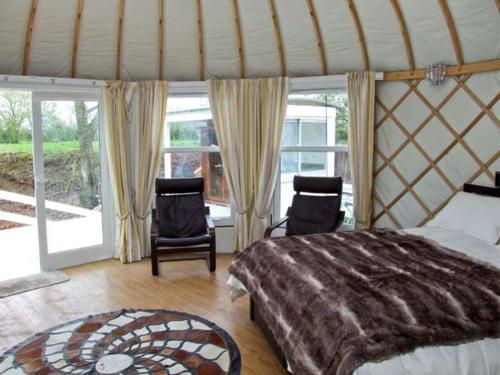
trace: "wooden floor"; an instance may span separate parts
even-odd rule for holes
[[[92,314],[126,308],[160,308],[187,312],[201,316],[214,322],[229,332],[238,345],[242,356],[242,374],[273,375],[285,374],[257,325],[249,319],[249,302],[246,296],[231,304],[228,288],[225,284],[228,276],[227,268],[233,256],[228,254],[217,256],[217,272],[210,275],[204,261],[172,262],[160,264],[160,277],[152,277],[148,260],[138,263],[123,265],[117,260],[108,260],[64,270],[72,278],[69,282],[5,298],[0,300],[0,353],[37,332],[67,321]]]

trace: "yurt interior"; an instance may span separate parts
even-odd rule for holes
[[[37,374],[364,375],[500,375],[500,0],[0,0],[0,375]]]

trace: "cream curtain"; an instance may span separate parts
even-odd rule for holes
[[[256,168],[254,172],[256,177],[254,192],[255,196],[254,201],[254,209],[252,215],[250,235],[250,243],[262,238],[266,229],[269,224],[269,212],[276,182],[281,144],[282,135],[286,113],[288,92],[288,79],[279,78],[277,79],[261,79],[259,87],[259,93],[260,109],[255,146],[256,159],[255,164]]]
[[[354,213],[355,229],[368,229],[371,225],[372,201],[373,169],[374,139],[375,82],[375,72],[354,72],[347,75],[349,110],[349,148],[350,166],[353,186],[354,204]]]
[[[212,80],[208,82],[209,94],[215,129],[218,139],[226,179],[236,213],[234,229],[234,250],[241,250],[260,237],[266,224],[276,177],[277,166],[288,91],[288,78],[267,78],[266,79]]]
[[[118,256],[123,263],[137,261],[150,253],[148,237],[149,226],[148,217],[152,200],[154,181],[158,168],[166,107],[168,86],[166,82],[153,82],[127,83],[118,81],[108,84],[104,89],[104,107],[106,118],[106,138],[111,182],[118,225]]]
[[[104,107],[106,119],[106,137],[108,160],[110,172],[110,177],[114,200],[115,211],[118,224],[118,249],[122,262],[126,260],[127,251],[131,246],[131,237],[134,230],[134,226],[133,217],[131,213],[132,207],[132,203],[130,197],[130,188],[131,184],[127,161],[127,146],[129,138],[128,133],[129,124],[128,115],[128,102],[133,89],[129,84],[118,81],[111,83],[104,88]]]
[[[214,121],[214,126],[218,141],[226,179],[231,197],[236,213],[234,225],[234,246],[236,251],[245,248],[249,242],[249,230],[253,208],[253,180],[255,168],[253,147],[256,141],[256,135],[254,130],[258,116],[258,80],[210,80],[208,83],[210,103]]]
[[[150,244],[150,217],[154,186],[159,167],[168,93],[168,84],[164,81],[149,82],[139,82],[137,88],[137,99],[135,132],[137,163],[137,170],[134,189],[134,210],[136,225],[136,235],[134,239],[137,243],[133,247],[134,251],[127,254],[127,261],[137,261],[151,253]]]

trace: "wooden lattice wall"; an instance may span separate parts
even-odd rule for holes
[[[399,228],[421,226],[433,218],[461,188],[464,183],[493,184],[495,171],[500,171],[500,105],[499,101],[500,71],[449,77],[442,86],[432,87],[425,80],[382,82],[377,84],[376,111],[376,128],[373,206],[372,215],[374,226]]]

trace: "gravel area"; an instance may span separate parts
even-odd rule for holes
[[[25,224],[16,223],[8,221],[2,220],[0,220],[0,230],[3,230],[16,228],[25,226]]]

